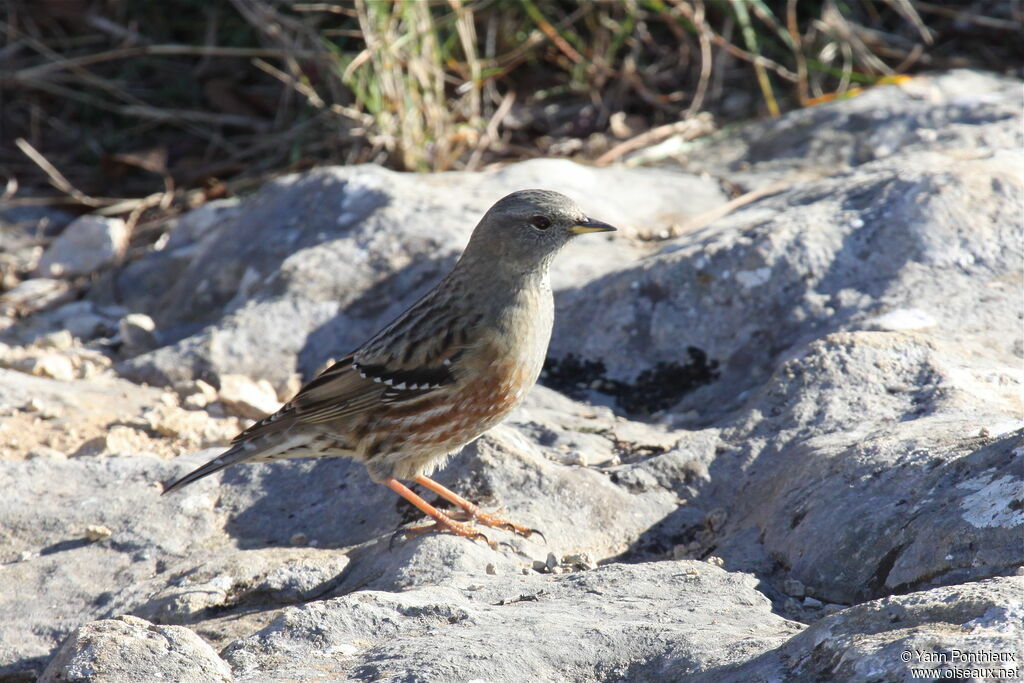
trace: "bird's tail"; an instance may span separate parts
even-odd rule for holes
[[[180,478],[165,486],[163,495],[187,485],[236,463],[251,459],[255,454],[250,444],[239,443],[211,461]]]

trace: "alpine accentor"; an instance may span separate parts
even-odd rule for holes
[[[520,403],[541,372],[552,329],[553,301],[548,268],[555,254],[577,234],[615,230],[611,226],[587,217],[571,199],[553,191],[527,190],[512,193],[495,204],[483,217],[451,272],[420,300],[360,347],[307,383],[284,407],[239,434],[225,453],[166,487],[165,494],[235,463],[298,457],[355,457],[366,464],[370,477],[394,490],[436,521],[428,529],[440,528],[495,545],[470,526],[451,519],[398,481],[411,479],[461,508],[478,522],[529,536],[532,530],[487,514],[427,476],[460,448],[500,422]]]

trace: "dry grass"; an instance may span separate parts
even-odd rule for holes
[[[59,203],[107,213],[126,213],[134,221],[250,187],[269,174],[325,163],[378,162],[406,170],[476,169],[492,163],[540,155],[560,155],[607,164],[669,135],[699,135],[711,129],[710,121],[773,115],[903,73],[965,65],[1020,68],[1023,19],[1018,4],[995,0],[936,3],[917,0],[627,0],[579,3],[561,0],[357,0],[325,2],[264,0],[92,3],[85,0],[7,0],[0,23],[5,39],[0,50],[0,170],[6,178],[5,204]]]

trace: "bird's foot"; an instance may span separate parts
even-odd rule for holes
[[[471,511],[466,511],[473,520],[491,528],[497,528],[510,531],[521,537],[528,538],[535,534],[540,536],[546,542],[546,538],[540,530],[520,525],[503,518],[484,512],[478,509]]]
[[[444,499],[455,505],[473,520],[492,528],[498,528],[512,532],[522,537],[527,538],[535,534],[539,535],[546,543],[546,537],[539,530],[523,526],[489,513],[484,512],[475,504],[462,497],[426,476],[420,476],[416,478],[417,483],[432,491]]]
[[[446,532],[475,540],[480,540],[487,544],[492,550],[499,550],[499,544],[491,540],[484,534],[478,531],[471,526],[456,521],[445,516],[427,525],[398,529],[392,537],[391,544],[392,546],[396,538],[400,537],[404,540],[409,540],[432,532]]]

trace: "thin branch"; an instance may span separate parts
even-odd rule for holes
[[[696,117],[656,127],[622,142],[606,152],[596,159],[594,163],[598,166],[604,166],[631,152],[654,144],[674,135],[682,135],[685,140],[693,139],[710,133],[713,128],[711,116],[707,114],[701,114]]]
[[[290,55],[303,58],[316,57],[316,53],[309,51],[290,52],[286,50],[269,48],[242,48],[206,46],[170,45],[147,45],[123,48],[72,58],[60,57],[53,61],[19,70],[12,75],[19,80],[36,78],[49,73],[110,61],[149,55],[177,55],[219,57],[261,58],[284,58]]]
[[[90,197],[73,186],[62,173],[25,139],[20,137],[15,140],[15,145],[39,167],[48,177],[54,187],[75,199],[78,203],[93,207],[105,206],[110,201]]]

